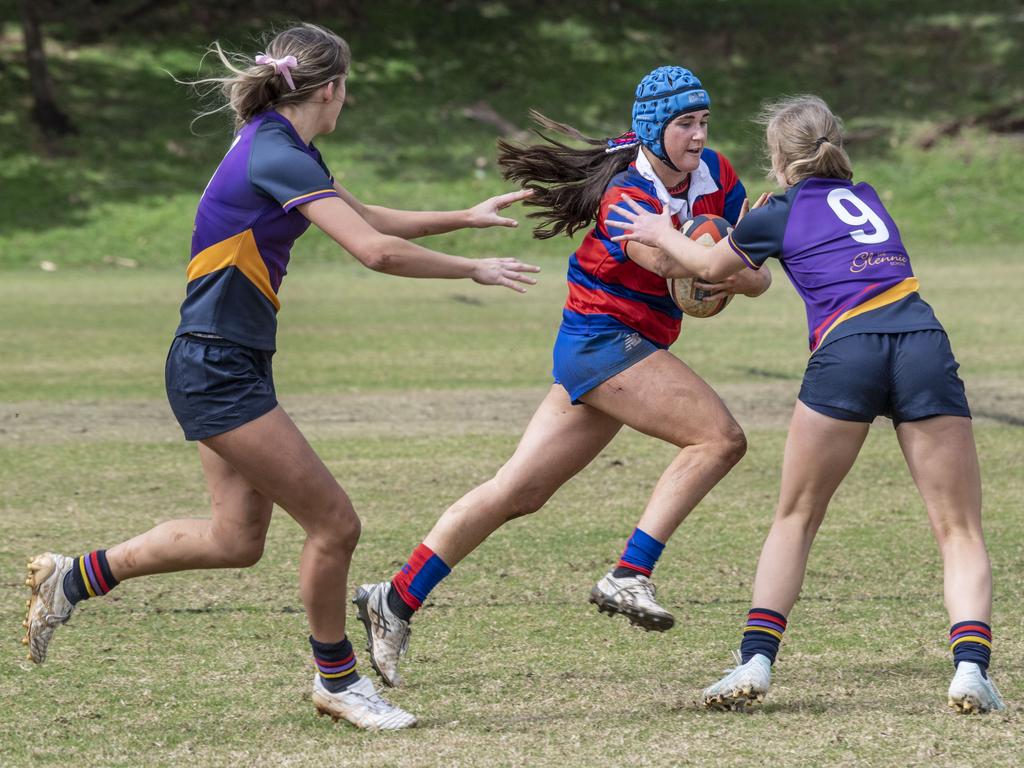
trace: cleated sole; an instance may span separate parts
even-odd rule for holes
[[[964,696],[960,697],[949,697],[948,702],[948,706],[954,709],[957,713],[965,715],[978,714],[984,714],[990,712],[990,709],[982,706],[980,702],[971,696]]]
[[[717,711],[749,712],[755,706],[764,702],[765,692],[755,692],[751,690],[745,691],[736,691],[711,697],[705,698],[703,703],[705,708]]]
[[[372,722],[354,722],[343,715],[336,712],[332,709],[329,702],[323,702],[316,700],[319,698],[314,692],[313,699],[313,703],[319,717],[328,716],[335,723],[343,721],[359,729],[368,731],[399,730],[392,728],[383,728]],[[415,728],[418,724],[418,720],[414,719],[404,728]]]
[[[645,611],[635,611],[606,598],[603,593],[595,589],[590,593],[589,602],[597,606],[599,613],[604,613],[611,616],[622,615],[633,625],[648,631],[664,632],[674,627],[675,619],[670,614],[662,615],[649,613]]]

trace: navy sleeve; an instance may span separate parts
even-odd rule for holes
[[[762,207],[751,211],[738,223],[728,237],[728,243],[750,268],[758,269],[769,257],[780,257],[790,206],[785,196],[774,196]]]
[[[743,203],[747,196],[745,188],[730,162],[725,156],[719,153],[715,153],[718,160],[718,183],[724,192],[724,196],[722,216],[732,224],[736,225]]]
[[[253,140],[249,166],[250,181],[261,193],[275,200],[288,212],[299,205],[318,199],[338,195],[333,186],[333,181],[327,169],[311,155],[295,144],[287,132],[270,123],[261,126]]]

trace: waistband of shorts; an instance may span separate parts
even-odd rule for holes
[[[235,347],[243,347],[245,346],[215,334],[211,334],[194,332],[181,333],[179,337],[191,341],[214,346]]]

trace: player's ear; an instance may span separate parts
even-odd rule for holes
[[[325,103],[329,102],[334,98],[336,87],[335,81],[331,81],[320,89],[321,91],[321,96],[320,100]]]

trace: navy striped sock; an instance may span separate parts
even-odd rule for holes
[[[352,645],[347,636],[341,641],[336,643],[323,643],[310,636],[309,640],[313,651],[314,661],[324,686],[329,692],[336,693],[342,691],[358,681],[360,677],[356,669],[356,662]]]
[[[757,654],[765,655],[774,664],[787,623],[785,617],[780,613],[769,609],[753,608],[749,611],[740,650],[742,662],[745,663]]]
[[[106,550],[97,550],[90,553],[74,558],[74,566],[65,576],[62,584],[65,595],[72,605],[91,597],[103,596],[119,584],[118,580],[113,577],[106,556]]]
[[[962,661],[969,661],[978,664],[983,675],[987,677],[987,669],[990,663],[992,636],[991,629],[988,624],[980,621],[964,621],[952,625],[950,629],[950,647],[952,651],[954,667]]]

